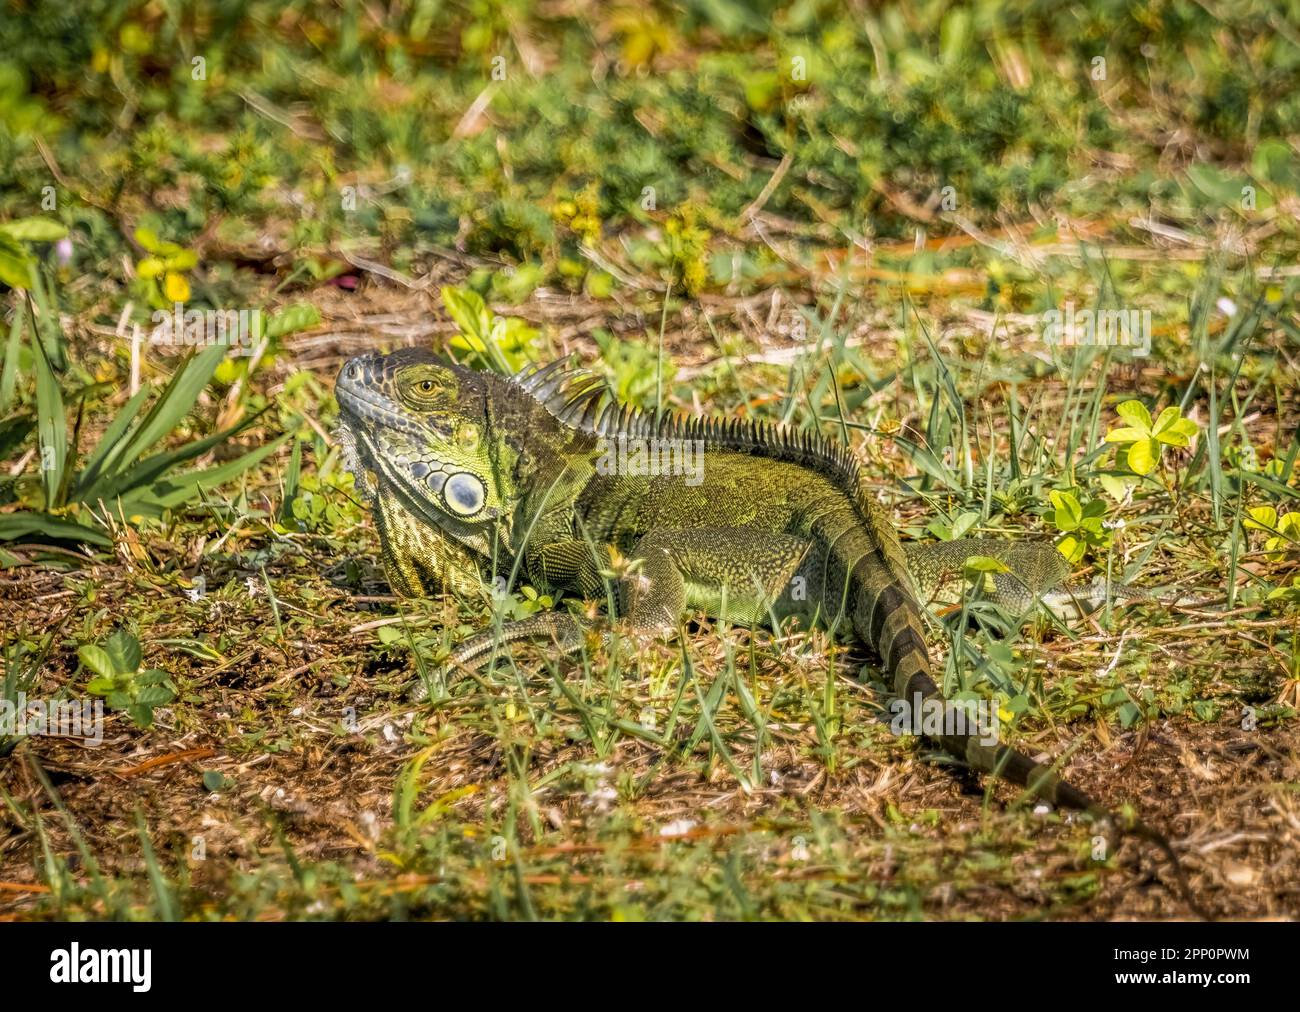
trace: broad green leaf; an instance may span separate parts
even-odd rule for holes
[[[276,450],[290,435],[284,435],[268,444],[227,463],[205,470],[161,479],[148,486],[123,495],[120,500],[122,512],[127,517],[138,515],[159,516],[164,510],[174,509],[198,496],[199,491],[216,487],[239,476]]]
[[[1072,564],[1079,562],[1083,557],[1086,551],[1087,543],[1071,534],[1065,534],[1056,543],[1057,550]]]
[[[1152,426],[1152,434],[1157,435],[1172,426],[1177,420],[1181,418],[1181,410],[1176,406],[1171,405],[1162,410]]]
[[[1197,434],[1198,428],[1195,422],[1185,418],[1178,417],[1162,428],[1158,422],[1155,434],[1159,441],[1168,445],[1183,447],[1188,446],[1191,437]],[[1170,411],[1178,411],[1175,407],[1165,410]]]
[[[161,258],[151,256],[142,259],[136,266],[136,275],[146,280],[156,279],[164,273],[166,266]]]
[[[952,532],[952,539],[962,538],[979,520],[979,513],[974,511],[969,511],[958,516],[953,525]]]
[[[1263,530],[1273,532],[1277,530],[1278,513],[1273,506],[1250,507],[1247,517],[1242,520],[1243,528]]]
[[[299,303],[284,308],[273,316],[265,325],[265,337],[274,338],[283,336],[318,325],[322,321],[318,308],[309,303]]]
[[[971,555],[965,560],[964,567],[970,573],[1003,573],[1010,572],[1009,567],[1001,561],[992,557],[976,555]]]
[[[1127,454],[1128,465],[1136,474],[1147,475],[1155,469],[1159,460],[1160,452],[1160,445],[1155,439],[1144,439],[1133,443],[1129,446]]]
[[[113,662],[117,671],[121,673],[133,673],[137,671],[142,659],[142,653],[140,645],[137,639],[124,629],[118,629],[105,642],[104,647]]]
[[[52,219],[37,217],[29,217],[0,224],[0,230],[15,240],[24,241],[50,242],[59,240],[67,236],[68,230],[63,224]]]
[[[1105,441],[1109,443],[1127,443],[1134,442],[1148,438],[1148,434],[1144,430],[1127,427],[1122,427],[1108,431],[1105,436]]]
[[[0,282],[19,290],[25,290],[31,286],[32,268],[36,262],[26,248],[6,234],[0,233]]]
[[[45,495],[46,509],[59,507],[68,450],[65,413],[60,386],[40,340],[32,341],[36,376],[38,439],[40,458],[38,463]]]
[[[192,270],[198,263],[198,254],[193,250],[182,248],[178,252],[172,253],[167,260],[167,265],[170,270],[180,272]]]
[[[1234,171],[1227,171],[1208,164],[1194,163],[1187,168],[1187,175],[1196,188],[1214,205],[1239,210],[1241,202],[1242,188],[1248,178]]]
[[[1139,400],[1129,400],[1122,403],[1116,408],[1117,414],[1128,422],[1131,427],[1141,430],[1144,435],[1151,433],[1152,421],[1148,408]]]
[[[1297,166],[1294,152],[1287,142],[1279,138],[1265,138],[1256,145],[1252,158],[1251,165],[1252,176],[1261,181],[1271,183],[1295,191],[1300,191],[1300,171]]]
[[[193,407],[219,363],[229,350],[225,345],[216,344],[186,358],[145,416],[127,438],[119,443],[121,449],[115,452],[111,449],[105,460],[104,469],[107,474],[132,464],[138,457],[172,432]]]
[[[1117,502],[1122,502],[1128,494],[1129,484],[1126,480],[1118,476],[1110,474],[1102,474],[1099,478],[1101,484],[1106,493]]]
[[[1082,516],[1082,511],[1080,505],[1075,497],[1068,493],[1053,490],[1049,492],[1049,497],[1055,509],[1054,523],[1061,531],[1069,531],[1077,528]]]
[[[138,243],[146,250],[151,253],[158,253],[162,252],[162,244],[156,233],[151,229],[144,227],[139,227],[134,231],[134,236]]]
[[[101,532],[70,520],[32,511],[24,511],[0,515],[0,541],[18,541],[37,535],[58,541],[91,544],[109,549],[113,542]]]
[[[18,373],[18,359],[20,351],[21,338],[25,316],[22,312],[14,312],[4,356],[3,365],[0,369],[0,414],[7,413],[14,399]]]
[[[485,347],[475,350],[484,350],[491,332],[491,316],[481,296],[469,289],[444,286],[441,290],[441,295],[445,308],[464,336],[475,339]]]
[[[86,644],[78,648],[78,656],[82,664],[102,678],[112,680],[118,672],[113,658],[108,651],[99,646],[91,644]]]
[[[148,686],[140,689],[136,695],[137,704],[153,707],[172,702],[174,695],[171,690],[164,686]]]
[[[1024,694],[1018,694],[1004,701],[999,708],[999,713],[1004,712],[1011,716],[1022,714],[1028,711],[1030,707],[1030,700],[1028,696]]]

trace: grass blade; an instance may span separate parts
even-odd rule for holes
[[[59,501],[68,452],[66,419],[61,391],[51,363],[46,355],[41,342],[38,338],[32,342],[35,362],[37,397],[38,439],[40,455],[40,469],[46,508],[53,509],[62,504]]]

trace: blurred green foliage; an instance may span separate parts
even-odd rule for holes
[[[358,2],[95,0],[69,5],[9,1],[0,32],[0,219],[41,213],[47,185],[61,194],[57,215],[79,229],[86,269],[114,264],[124,241],[103,219],[124,218],[185,244],[215,221],[222,241],[239,250],[274,234],[277,246],[308,256],[333,242],[363,234],[391,248],[450,247],[540,264],[547,276],[579,284],[578,247],[610,234],[643,237],[650,251],[682,240],[662,235],[674,212],[686,206],[710,234],[732,231],[788,153],[792,165],[764,206],[809,238],[842,242],[844,235],[908,236],[950,186],[957,212],[975,221],[1024,216],[1037,202],[1090,210],[1121,197],[1139,204],[1179,197],[1185,158],[1249,167],[1259,188],[1295,191],[1295,157],[1286,139],[1300,133],[1300,4],[1257,0],[1210,6],[1187,0],[995,3],[882,3],[852,14],[830,0],[777,3],[691,0],[682,4],[549,4],[527,0],[400,0],[378,8]],[[663,274],[693,293],[707,282],[702,251],[690,247],[659,258]],[[1217,197],[1188,212],[1222,211]]]

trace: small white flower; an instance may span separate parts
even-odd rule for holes
[[[668,823],[661,828],[660,833],[661,837],[679,837],[688,834],[697,824],[695,821],[687,819],[679,819]]]

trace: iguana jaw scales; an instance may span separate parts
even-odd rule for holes
[[[363,474],[377,476],[376,488],[364,477],[372,501],[381,494],[395,495],[409,512],[422,521],[436,527],[486,559],[492,552],[492,539],[503,513],[483,465],[476,466],[464,447],[456,446],[456,428],[435,415],[416,415],[397,400],[399,367],[422,362],[424,357],[366,356],[349,360],[335,383],[341,423]]]

